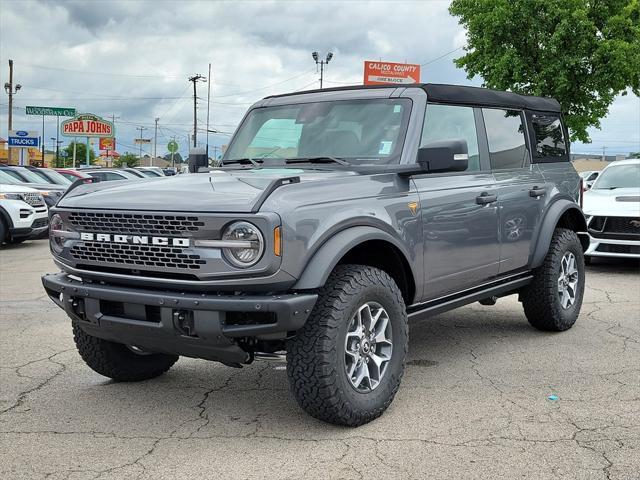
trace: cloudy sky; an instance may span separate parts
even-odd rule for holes
[[[214,1],[53,1],[0,0],[0,79],[3,85],[8,79],[8,59],[14,59],[14,81],[23,87],[14,98],[14,128],[42,130],[41,117],[25,116],[25,105],[66,106],[107,117],[115,116],[119,152],[138,151],[133,139],[139,135],[138,126],[147,128],[142,135],[153,138],[154,118],[159,118],[158,154],[165,154],[167,141],[175,136],[184,155],[193,120],[192,85],[186,78],[198,73],[207,76],[208,64],[212,63],[210,128],[224,133],[211,135],[209,144],[224,145],[249,105],[266,95],[317,88],[319,75],[310,53],[315,50],[323,57],[329,50],[335,54],[325,73],[325,87],[362,83],[363,60],[382,60],[422,64],[422,81],[480,85],[481,79],[468,80],[464,72],[453,65],[453,59],[462,54],[466,34],[447,11],[449,1]],[[630,95],[616,99],[601,130],[591,131],[592,145],[573,144],[573,151],[601,153],[604,145],[608,154],[640,150],[640,98]],[[198,119],[204,129],[206,118],[207,83],[198,84]],[[6,136],[7,96],[0,100],[0,135]],[[55,136],[55,119],[47,119],[45,138]],[[204,141],[204,132],[199,132],[199,140]]]

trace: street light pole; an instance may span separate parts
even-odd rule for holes
[[[333,58],[333,54],[332,52],[328,52],[325,59],[323,60],[319,60],[319,55],[317,51],[313,51],[315,52],[312,52],[312,57],[316,64],[316,65],[320,65],[320,89],[324,88],[323,87],[323,74],[324,66],[328,64],[331,60]]]

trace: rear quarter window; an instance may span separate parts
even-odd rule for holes
[[[567,144],[565,133],[560,117],[557,115],[532,113],[530,117],[533,136],[534,152],[534,161],[543,162],[560,162],[569,160]]]

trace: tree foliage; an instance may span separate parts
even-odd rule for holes
[[[76,166],[85,165],[86,163],[86,150],[87,148],[86,143],[72,141],[69,145],[60,150],[60,155],[56,164],[57,167],[62,168],[68,168],[73,166],[73,160],[74,142],[76,145]],[[97,158],[94,150],[90,147],[89,152],[90,165],[92,165],[96,163]]]
[[[180,164],[184,162],[184,160],[180,154],[181,153],[177,152],[173,154],[173,157],[175,164]],[[172,154],[168,153],[163,156],[164,161],[165,160],[171,162],[171,158]]]
[[[636,94],[640,94],[640,0],[453,0],[449,10],[467,30],[466,54],[455,60],[456,65],[465,69],[469,78],[480,75],[487,87],[534,95],[553,96],[560,102],[573,140],[588,141],[587,127],[600,127],[600,119],[606,115],[613,100],[619,94],[625,95],[629,89]]]
[[[132,153],[126,152],[119,157],[120,158],[115,158],[113,162],[113,166],[118,168],[123,167],[131,167],[131,168],[139,166],[140,160],[138,156]]]

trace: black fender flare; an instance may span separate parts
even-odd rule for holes
[[[410,257],[403,244],[389,233],[377,228],[369,226],[353,226],[340,231],[335,234],[319,247],[304,268],[300,277],[292,288],[294,290],[305,290],[319,288],[324,285],[330,274],[342,257],[354,247],[366,241],[375,240],[383,240],[395,246],[401,253],[409,265],[411,265]],[[411,274],[416,282],[415,274],[413,268]]]
[[[2,220],[4,220],[5,223],[8,229],[12,229],[14,226],[13,222],[10,216],[5,210],[4,208],[0,207],[0,216]]]
[[[573,210],[579,215],[580,223],[576,231],[583,234],[587,229],[586,221],[583,213],[573,200],[564,198],[560,198],[548,207],[544,216],[540,223],[541,226],[539,230],[529,258],[529,264],[531,268],[536,268],[542,264],[549,248],[554,231],[559,222],[560,218],[568,211]]]

